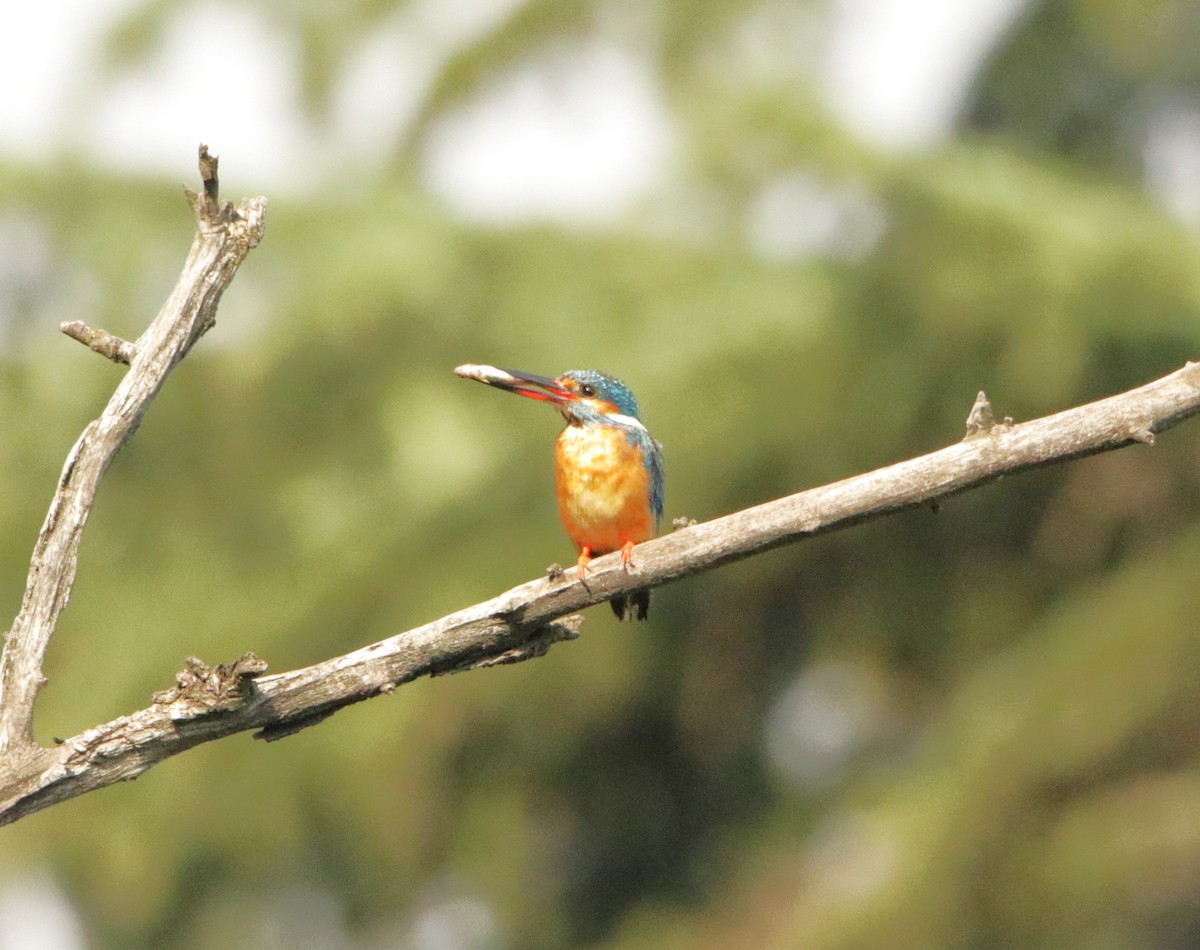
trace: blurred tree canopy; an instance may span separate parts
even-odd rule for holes
[[[45,743],[138,707],[193,653],[215,662],[252,648],[279,670],[321,659],[485,598],[571,556],[554,514],[549,452],[556,419],[454,380],[452,366],[475,360],[548,372],[593,365],[627,379],[667,454],[667,517],[707,518],[953,442],[981,386],[1001,413],[1026,419],[1118,391],[1173,370],[1200,350],[1200,244],[1148,194],[1144,156],[1163,110],[1196,110],[1198,4],[1034,1],[981,68],[952,140],[918,155],[882,153],[843,131],[787,51],[735,42],[748,26],[824,13],[822,4],[662,1],[650,6],[533,0],[512,4],[445,57],[383,175],[270,198],[267,239],[242,268],[211,333],[178,370],[107,477],[84,542],[74,598],[54,641],[38,721]],[[1194,639],[1200,609],[1200,432],[1190,424],[1142,447],[1000,482],[947,504],[798,545],[658,592],[650,624],[631,629],[594,610],[580,639],[531,664],[414,684],[271,747],[240,738],[199,748],[156,769],[143,781],[48,810],[5,830],[0,874],[54,873],[100,947],[335,946],[492,947],[1178,947],[1200,943],[1200,652]],[[0,164],[0,476],[0,608],[16,614],[31,546],[64,455],[121,372],[56,335],[58,320],[80,318],[132,338],[160,305],[184,257],[192,223],[174,184],[65,160]],[[459,222],[420,186],[421,146],[438,122],[532,53],[600,36],[636,45],[652,64],[680,133],[669,183],[610,225],[485,228]],[[367,0],[338,6],[257,4],[298,43],[305,100],[318,127],[346,58],[399,8]],[[158,0],[137,6],[112,34],[110,68],[120,72],[155,50],[180,3]],[[793,254],[756,237],[764,220],[792,226],[834,222]],[[227,194],[261,190],[238,176],[237,142],[217,142]]]

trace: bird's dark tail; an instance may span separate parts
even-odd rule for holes
[[[628,594],[614,598],[609,602],[618,620],[624,620],[628,614],[630,620],[645,620],[648,616],[650,597],[650,589],[641,589]]]

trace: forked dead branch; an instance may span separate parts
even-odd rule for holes
[[[639,589],[653,587],[818,534],[938,500],[1013,473],[1139,443],[1152,443],[1156,435],[1200,411],[1200,365],[1192,364],[1137,389],[1028,423],[997,422],[982,392],[971,410],[964,439],[939,451],[675,531],[636,547],[632,573],[622,570],[619,553],[596,559],[586,588],[573,571],[552,573],[441,619],[306,668],[265,676],[266,664],[250,653],[228,665],[211,666],[191,658],[172,687],[155,694],[149,707],[95,727],[48,748],[33,740],[34,699],[43,684],[42,659],[73,584],[80,537],[94,502],[97,485],[113,456],[133,433],[171,369],[213,324],[220,296],[263,233],[265,199],[255,198],[232,204],[218,202],[216,160],[201,146],[202,193],[187,192],[197,219],[197,233],[177,286],[149,328],[133,343],[78,323],[63,325],[64,332],[128,370],[102,414],[87,427],[69,454],[34,550],[25,595],[0,659],[0,825],[82,793],[138,776],[158,762],[195,745],[246,730],[271,741],[318,722],[345,706],[384,693],[416,678],[524,660],[544,654],[555,642],[576,637],[583,619],[575,611]]]

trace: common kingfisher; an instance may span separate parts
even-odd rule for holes
[[[571,370],[553,379],[517,371],[472,364],[456,367],[455,374],[530,398],[550,403],[562,414],[567,424],[555,443],[556,494],[561,520],[578,553],[577,570],[581,582],[585,582],[590,558],[620,550],[623,567],[628,570],[634,545],[655,537],[663,511],[663,469],[661,449],[638,417],[637,403],[631,391],[618,379],[594,370]],[[619,620],[627,614],[640,620],[648,616],[650,590],[638,590],[609,602]]]

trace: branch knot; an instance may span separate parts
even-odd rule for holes
[[[254,693],[253,679],[267,670],[267,663],[251,652],[245,654],[229,665],[221,664],[211,667],[196,657],[187,657],[185,669],[176,674],[176,685],[172,688],[154,693],[153,700],[155,704],[169,707],[167,711],[171,719],[177,721],[186,720],[239,706]]]

